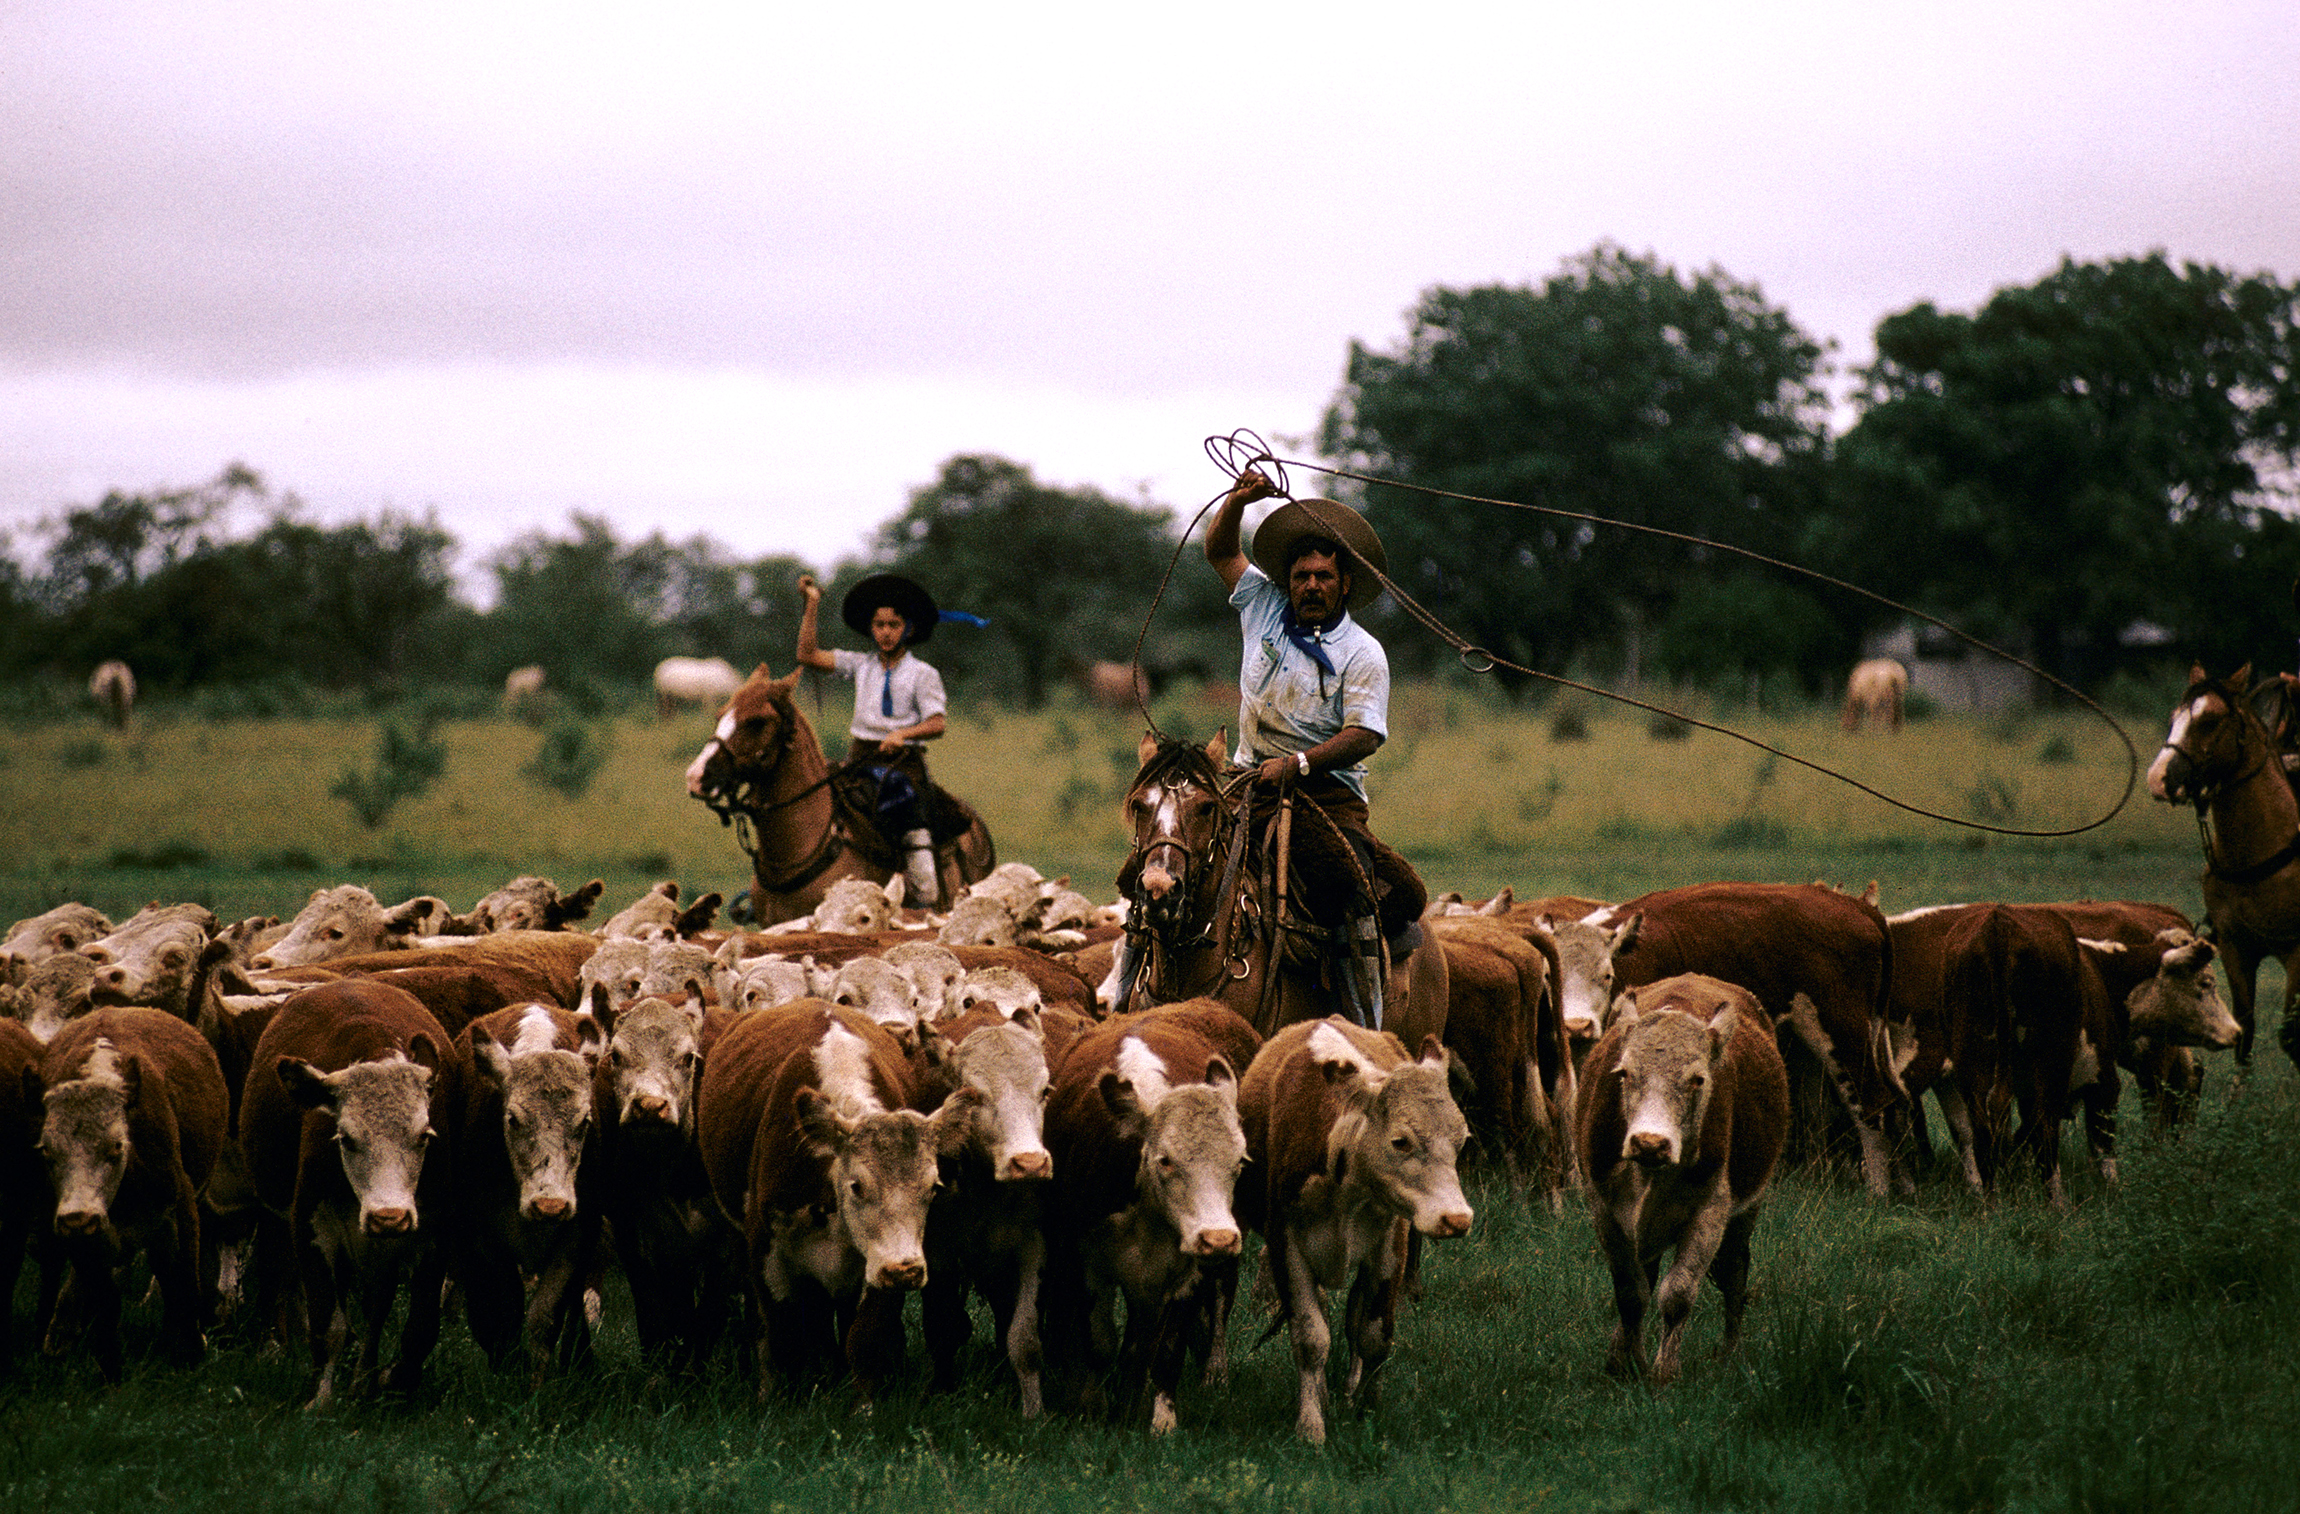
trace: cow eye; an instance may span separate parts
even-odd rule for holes
[[[1707,1080],[1704,1074],[1696,1072],[1690,1075],[1687,1081],[1688,1087],[1697,1091],[1705,1086]]]
[[[341,940],[344,936],[344,932],[339,928],[333,928],[328,931],[327,936],[329,940]]]
[[[336,1136],[336,1140],[340,1148],[347,1154],[357,1154],[362,1148],[362,1142],[355,1136],[339,1131]]]
[[[864,1184],[859,1180],[850,1180],[848,1186],[850,1195],[860,1202],[865,1196]]]
[[[1390,1143],[1395,1150],[1402,1154],[1410,1152],[1413,1143],[1408,1137],[1401,1135],[1392,1138]]]
[[[1169,1156],[1162,1154],[1157,1158],[1159,1169],[1169,1171],[1173,1169],[1175,1165],[1173,1159]]]

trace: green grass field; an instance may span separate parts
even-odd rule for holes
[[[1619,1387],[1601,1372],[1611,1302],[1585,1214],[1530,1208],[1481,1175],[1476,1232],[1429,1253],[1427,1298],[1407,1307],[1381,1410],[1338,1419],[1322,1452],[1292,1443],[1292,1371],[1283,1339],[1253,1348],[1260,1316],[1240,1306],[1230,1386],[1186,1390],[1178,1437],[1070,1421],[1018,1424],[982,1327],[967,1391],[930,1399],[914,1380],[858,1421],[841,1393],[765,1405],[727,1370],[696,1387],[650,1384],[613,1291],[598,1372],[536,1391],[488,1372],[455,1322],[418,1405],[307,1416],[292,1407],[303,1366],[227,1336],[197,1372],[134,1364],[124,1386],[103,1390],[85,1358],[24,1363],[0,1391],[0,1507],[375,1510],[1198,1510],[2289,1509],[2300,1356],[2289,1343],[2300,1274],[2300,1081],[2275,1046],[2272,1016],[2248,1081],[2214,1057],[2200,1122],[2180,1140],[2158,1141],[2128,1104],[2123,1187],[2104,1194],[2072,1141],[2074,1212],[2056,1216],[2020,1181],[1985,1206],[1940,1173],[1910,1203],[1872,1204],[1845,1174],[1787,1173],[1758,1232],[1749,1336],[1739,1357],[1718,1361],[1715,1294],[1696,1307],[1685,1378],[1661,1394]],[[704,722],[615,724],[612,758],[585,798],[568,802],[519,778],[539,733],[492,720],[450,725],[443,781],[370,834],[325,792],[344,767],[369,761],[369,722],[147,723],[126,737],[60,724],[0,737],[0,919],[77,897],[121,915],[152,898],[200,898],[226,915],[292,912],[314,886],[359,880],[389,898],[434,891],[459,908],[518,871],[607,880],[612,907],[664,876],[699,891],[744,880],[731,837],[679,788]],[[1432,887],[1613,896],[1706,879],[1880,881],[1888,910],[1957,898],[2146,897],[2196,911],[2194,822],[2141,799],[2106,828],[2069,841],[1974,841],[1715,737],[1655,741],[1641,719],[1595,719],[1587,741],[1552,742],[1547,723],[1458,691],[1403,689],[1376,769],[1375,825],[1420,864]],[[1079,710],[960,718],[933,757],[938,777],[979,805],[1001,849],[1106,896],[1124,845],[1115,814],[1138,732],[1129,720]],[[1755,722],[1758,732],[1937,808],[2033,825],[2070,824],[2112,804],[2125,779],[2122,748],[2073,716],[2020,722],[1927,720],[1896,740],[1843,738],[1825,718]],[[1228,713],[1208,704],[1161,713],[1171,727],[1207,735]],[[156,1311],[130,1309],[130,1361],[156,1327]]]

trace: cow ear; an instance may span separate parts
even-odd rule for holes
[[[427,1032],[418,1031],[410,1040],[405,1053],[409,1061],[424,1068],[431,1073],[436,1073],[441,1065],[442,1057],[440,1048]]]
[[[950,1094],[929,1120],[929,1134],[939,1157],[955,1157],[965,1149],[972,1132],[972,1116],[989,1102],[982,1091],[971,1085],[961,1085]]]
[[[444,902],[432,896],[419,896],[403,903],[387,913],[385,917],[385,929],[392,936],[416,935],[435,914],[445,915],[446,909]]]
[[[1613,999],[1606,1016],[1607,1026],[1633,1024],[1639,1019],[1640,1010],[1636,990],[1624,990]]]
[[[287,1092],[296,1103],[309,1110],[332,1111],[336,1105],[335,1091],[311,1063],[296,1057],[281,1057],[276,1064],[276,1075]]]
[[[1204,750],[1210,762],[1218,769],[1224,766],[1228,760],[1227,726],[1216,729],[1216,733],[1210,738]]]
[[[930,1068],[943,1069],[948,1065],[951,1053],[950,1043],[931,1023],[920,1021],[908,1026],[922,1061]]]
[[[1728,1000],[1707,1021],[1712,1051],[1720,1050],[1729,1043],[1740,1022],[1740,1006]]]
[[[550,928],[564,928],[568,923],[587,918],[604,892],[604,881],[595,877],[573,894],[562,896],[547,907],[546,916]]]
[[[1231,1064],[1223,1057],[1217,1054],[1209,1060],[1204,1079],[1205,1084],[1221,1092],[1226,1100],[1234,1105],[1237,1097],[1237,1076]]]
[[[1451,1062],[1450,1054],[1438,1035],[1433,1032],[1424,1035],[1419,1053],[1419,1060],[1422,1065],[1438,1070],[1448,1069]]]
[[[1637,944],[1643,920],[1643,912],[1639,911],[1632,914],[1614,933],[1612,952],[1617,955],[1627,952]]]
[[[2252,670],[2251,665],[2248,661],[2228,677],[2227,683],[2231,690],[2240,696],[2245,692],[2249,684]]]
[[[1097,1087],[1105,1107],[1116,1120],[1120,1134],[1127,1139],[1140,1139],[1148,1127],[1148,1111],[1133,1084],[1114,1070],[1105,1070],[1098,1081]]]
[[[470,1030],[474,1066],[485,1082],[500,1091],[507,1082],[510,1074],[510,1056],[485,1028],[474,1024]]]
[[[679,936],[690,936],[709,928],[723,904],[723,895],[715,891],[703,896],[678,916],[675,926]]]
[[[603,1040],[612,1038],[617,1018],[616,1012],[602,985],[594,985],[594,991],[588,1013],[578,1011],[578,1021],[586,1021],[598,1027]]]
[[[814,1088],[801,1088],[794,1101],[796,1118],[802,1136],[811,1154],[825,1160],[834,1160],[850,1138],[852,1127]]]
[[[907,878],[904,873],[893,874],[882,888],[890,907],[898,911],[902,909],[906,893]]]
[[[578,1016],[576,1020],[577,1052],[587,1064],[595,1067],[604,1049],[605,1032],[596,1019],[586,1016]]]
[[[141,1087],[143,1075],[141,1061],[132,1055],[119,1057],[117,1065],[117,1074],[121,1082],[124,1104],[131,1107],[137,1102]]]
[[[1506,915],[1514,903],[1514,893],[1511,887],[1506,885],[1490,899],[1476,909],[1475,914],[1486,917],[1498,917]]]

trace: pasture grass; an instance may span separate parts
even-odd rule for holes
[[[2123,1186],[2103,1192],[2072,1133],[2065,1160],[2077,1208],[2059,1216],[2019,1177],[1984,1205],[1940,1171],[1911,1202],[1872,1204],[1845,1173],[1785,1173],[1755,1236],[1755,1293],[1743,1352],[1721,1361],[1715,1294],[1696,1306],[1684,1379],[1662,1393],[1617,1385],[1602,1372],[1611,1301],[1585,1213],[1528,1206],[1487,1172],[1472,1176],[1476,1232],[1429,1252],[1426,1297],[1406,1309],[1381,1408],[1363,1419],[1337,1412],[1323,1451],[1293,1443],[1290,1355],[1242,1299],[1228,1388],[1187,1388],[1178,1437],[1064,1419],[1021,1425],[981,1320],[965,1392],[930,1398],[915,1370],[863,1421],[838,1391],[762,1405],[725,1359],[702,1384],[659,1385],[637,1363],[620,1284],[611,1285],[597,1371],[543,1386],[491,1373],[453,1319],[418,1404],[301,1414],[302,1362],[226,1331],[194,1372],[147,1361],[157,1307],[130,1305],[128,1381],[105,1390],[85,1358],[24,1359],[0,1388],[0,1508],[368,1511],[747,1510],[1404,1510],[2287,1509],[2300,1367],[2289,1324],[2300,1281],[2300,1081],[2278,1051],[2270,1012],[2248,1081],[2213,1057],[2200,1119],[2178,1140],[2157,1139],[2127,1098]],[[683,793],[679,774],[707,732],[702,719],[615,721],[608,761],[579,799],[522,780],[542,735],[510,721],[448,720],[441,781],[369,833],[325,790],[374,747],[373,719],[149,720],[124,736],[65,721],[0,737],[0,918],[78,897],[120,916],[153,898],[203,900],[227,916],[291,912],[314,886],[360,880],[388,898],[436,892],[461,909],[517,871],[608,880],[612,908],[663,876],[731,891],[746,873],[729,835]],[[1401,688],[1391,746],[1374,761],[1376,824],[1440,888],[1626,896],[1708,878],[1882,884],[1887,909],[1955,899],[2140,896],[2196,911],[2193,822],[2144,802],[2102,830],[2068,841],[1970,841],[1710,735],[1655,740],[1640,719],[1590,711],[1585,739],[1554,744],[1543,718],[1455,690]],[[1115,815],[1139,734],[1132,721],[1077,707],[1032,714],[962,710],[933,756],[938,775],[983,810],[1002,851],[1106,895],[1125,845]],[[1827,718],[1747,717],[1752,726],[1909,793],[2064,824],[2122,786],[2122,750],[2074,717],[1923,722],[1899,740],[1841,737]],[[1162,711],[1172,728],[1228,718],[1207,704]]]

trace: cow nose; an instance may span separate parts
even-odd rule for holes
[[[672,1118],[668,1098],[658,1095],[643,1095],[636,1100],[636,1112],[644,1118],[667,1122]]]
[[[927,1278],[927,1267],[924,1259],[915,1257],[881,1267],[874,1285],[883,1289],[896,1290],[915,1290],[923,1287]]]
[[[1468,1234],[1473,1225],[1473,1213],[1467,1209],[1440,1215],[1436,1222],[1434,1233],[1437,1238],[1457,1238]]]
[[[105,1218],[101,1211],[84,1209],[58,1213],[55,1225],[58,1234],[69,1236],[86,1236],[100,1233]]]
[[[1052,1167],[1050,1153],[1043,1151],[1028,1151],[1013,1154],[1006,1165],[1005,1178],[1013,1180],[1045,1179],[1051,1176]]]
[[[1630,1160],[1646,1165],[1651,1165],[1666,1162],[1669,1152],[1669,1143],[1666,1136],[1651,1132],[1638,1132],[1629,1136],[1626,1143],[1626,1154]]]
[[[1196,1238],[1193,1249],[1195,1254],[1203,1256],[1225,1256],[1238,1254],[1241,1248],[1241,1235],[1235,1228],[1203,1230]]]
[[[1596,1027],[1592,1018],[1584,1016],[1575,1016],[1564,1019],[1564,1027],[1569,1037],[1576,1041],[1595,1039]]]
[[[413,1231],[415,1220],[413,1212],[405,1208],[385,1208],[368,1212],[362,1224],[367,1234],[380,1236],[409,1234]]]
[[[115,993],[125,993],[132,985],[131,975],[124,966],[114,965],[95,974],[92,983],[95,989]]]
[[[560,1219],[570,1213],[572,1207],[566,1199],[556,1196],[545,1196],[534,1200],[531,1206],[531,1212],[534,1217],[545,1219]]]

